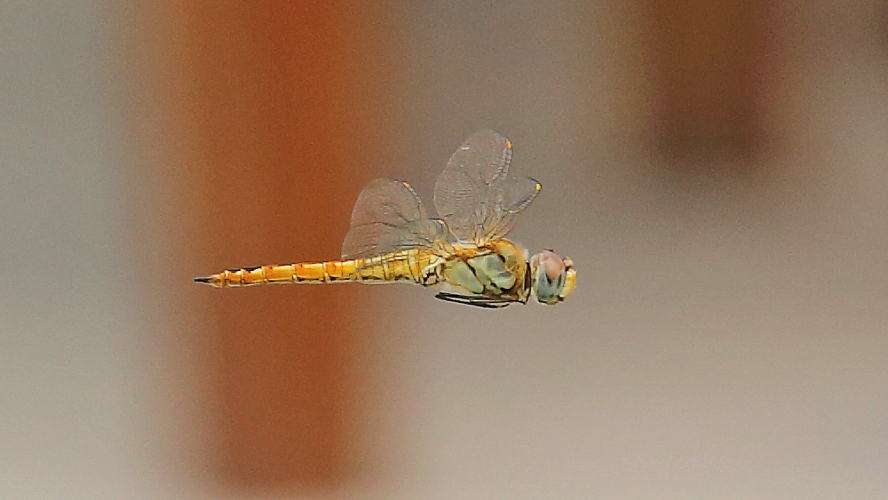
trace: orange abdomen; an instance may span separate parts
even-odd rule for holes
[[[341,261],[311,262],[284,265],[270,265],[234,270],[227,270],[207,277],[195,278],[195,281],[209,284],[215,287],[233,287],[277,283],[330,283],[355,281],[360,282],[405,282],[422,283],[422,273],[437,257],[426,250],[413,249],[370,258]]]

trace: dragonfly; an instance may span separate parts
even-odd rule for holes
[[[430,217],[420,198],[407,182],[390,179],[377,179],[366,185],[359,195],[351,216],[350,228],[343,241],[340,260],[273,265],[228,270],[194,280],[218,288],[280,283],[411,283],[427,286],[441,285],[444,289],[434,296],[445,301],[484,308],[501,308],[514,303],[526,304],[532,294],[539,303],[550,305],[562,302],[575,288],[576,272],[571,258],[561,258],[549,249],[533,254],[519,244],[506,239],[518,217],[534,200],[541,191],[541,184],[533,178],[509,176],[513,143],[491,129],[473,133],[453,154],[435,183],[434,202],[439,218]]]

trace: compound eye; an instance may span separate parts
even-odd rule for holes
[[[539,256],[539,266],[544,272],[547,277],[552,281],[556,280],[558,276],[564,273],[565,267],[564,263],[554,252],[546,250],[540,253]]]
[[[537,255],[537,264],[535,276],[536,294],[538,301],[545,304],[554,304],[561,300],[561,293],[564,286],[566,270],[564,262],[553,252],[549,251],[544,251]]]

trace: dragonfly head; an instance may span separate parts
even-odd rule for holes
[[[567,258],[562,259],[550,250],[544,250],[532,256],[530,262],[530,269],[532,277],[531,284],[533,292],[540,303],[552,305],[562,301],[571,294],[575,286],[576,274],[571,259]]]

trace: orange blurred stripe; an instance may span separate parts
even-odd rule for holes
[[[399,43],[391,39],[399,22],[388,3],[271,1],[255,3],[227,1],[185,2],[185,76],[189,82],[182,109],[186,132],[185,150],[190,176],[189,189],[194,192],[202,219],[197,250],[209,264],[224,267],[337,259],[354,198],[381,160],[398,156],[398,114],[390,112],[399,98]],[[206,334],[217,339],[218,350],[211,360],[218,376],[219,403],[210,438],[218,444],[218,468],[226,480],[253,486],[295,482],[336,483],[355,466],[349,437],[355,416],[355,377],[348,372],[348,357],[357,347],[350,319],[369,303],[351,286],[295,287],[218,291],[206,299],[217,321]]]

